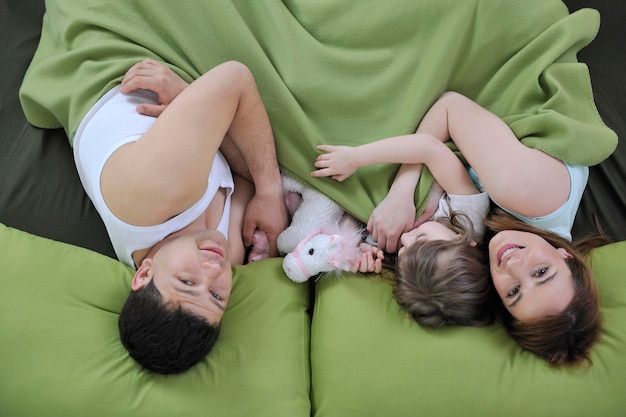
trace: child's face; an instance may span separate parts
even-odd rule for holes
[[[419,239],[436,240],[451,240],[457,237],[458,234],[441,223],[434,221],[428,221],[423,223],[416,228],[408,232],[401,235],[400,241],[402,245],[398,252],[398,256],[401,256],[405,250]]]

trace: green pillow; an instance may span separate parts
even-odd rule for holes
[[[593,367],[573,369],[551,369],[542,360],[518,347],[499,325],[482,328],[454,328],[435,330],[421,328],[401,310],[392,297],[391,286],[373,274],[367,277],[346,274],[343,278],[320,280],[316,286],[311,345],[312,404],[315,417],[418,416],[507,416],[594,417],[623,416],[626,409],[626,291],[626,241],[596,249],[591,257],[601,298],[601,310],[604,321],[602,338],[592,353]]]
[[[309,390],[310,386],[309,353],[310,326],[308,286],[293,284],[282,272],[280,259],[267,260],[248,266],[234,268],[233,293],[224,317],[220,339],[207,359],[184,374],[171,376],[154,375],[145,371],[131,359],[119,341],[117,326],[118,314],[130,289],[132,270],[111,258],[77,247],[34,236],[0,224],[0,416],[90,416],[273,416],[310,416]]]

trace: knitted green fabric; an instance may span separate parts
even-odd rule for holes
[[[427,109],[447,89],[463,93],[503,118],[527,146],[539,148],[571,164],[595,165],[611,154],[617,143],[616,135],[601,121],[594,104],[587,66],[577,62],[576,52],[594,39],[599,25],[599,13],[588,8],[570,15],[565,5],[559,0],[532,0],[512,2],[481,0],[400,1],[374,0],[354,2],[334,1],[312,2],[208,1],[108,0],[56,0],[47,2],[40,45],[21,88],[21,100],[29,121],[39,127],[63,127],[71,139],[84,115],[101,95],[120,81],[127,68],[147,57],[167,62],[188,82],[225,60],[237,60],[246,64],[254,74],[272,122],[281,169],[327,194],[359,219],[365,220],[387,192],[398,166],[385,164],[360,169],[353,177],[340,184],[329,179],[313,179],[309,176],[317,153],[314,146],[321,143],[357,145],[389,136],[413,132]],[[420,212],[433,180],[427,172],[415,193]]]

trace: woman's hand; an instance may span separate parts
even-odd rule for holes
[[[125,93],[139,89],[149,90],[155,92],[158,96],[158,100],[159,104],[154,105],[150,104],[141,104],[137,106],[137,112],[143,114],[150,116],[158,117],[163,111],[189,84],[168,67],[164,64],[150,59],[146,59],[132,66],[126,73],[120,85],[120,92]]]
[[[326,177],[330,176],[335,180],[340,182],[344,180],[354,173],[359,167],[356,155],[356,148],[346,146],[318,145],[316,149],[326,152],[318,156],[314,164],[317,169],[310,174],[314,177]]]
[[[406,232],[412,230],[415,221],[416,209],[412,193],[395,193],[390,192],[373,211],[368,221],[367,230],[371,233],[373,241],[377,242],[379,248],[383,248],[388,253],[394,253],[398,250],[401,235]]]

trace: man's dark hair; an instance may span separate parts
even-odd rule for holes
[[[172,374],[184,372],[203,359],[209,352],[217,340],[220,328],[219,324],[212,325],[205,320],[184,310],[181,306],[172,306],[163,302],[161,295],[151,279],[145,287],[137,291],[132,291],[125,303],[120,314],[118,325],[122,343],[132,357],[145,368],[153,372],[161,374]]]

